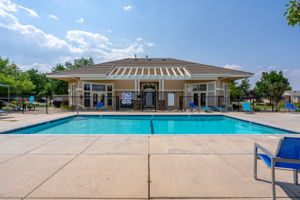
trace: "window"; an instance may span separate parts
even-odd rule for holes
[[[84,91],[90,91],[90,84],[88,83],[84,83]]]
[[[84,92],[84,106],[86,107],[90,107],[90,92]]]
[[[202,84],[199,86],[201,92],[202,91],[206,91],[207,89],[207,85],[206,84]]]
[[[107,91],[112,91],[112,85],[107,85]]]
[[[193,85],[193,91],[206,91],[207,89],[207,85],[205,84],[201,84],[199,85]]]
[[[92,91],[105,91],[105,85],[99,84],[92,84]]]
[[[208,98],[207,96],[208,100],[208,106],[214,106],[214,101],[215,97],[214,96],[214,92],[208,92]]]
[[[112,104],[112,93],[108,93],[107,96],[107,106],[111,106]]]
[[[209,83],[208,86],[208,91],[214,91],[215,89],[215,84],[213,83]]]

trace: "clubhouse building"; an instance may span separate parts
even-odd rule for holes
[[[224,107],[230,104],[230,98],[229,81],[247,78],[253,75],[252,73],[229,69],[169,58],[129,58],[68,70],[50,73],[46,77],[66,81],[69,83],[69,105],[72,106],[78,105],[83,108],[96,108],[100,101],[104,105],[103,109],[112,110],[130,109],[135,110],[153,109],[158,110],[173,110],[186,109],[189,102],[194,102],[195,105],[202,106],[217,106]]]

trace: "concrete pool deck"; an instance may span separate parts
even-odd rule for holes
[[[261,181],[253,181],[253,143],[257,142],[274,152],[281,135],[144,135],[21,135],[7,135],[1,134],[0,139],[0,199],[150,199],[270,199],[271,195],[271,171],[259,160],[258,175]],[[226,115],[256,122],[264,123],[282,128],[287,128],[296,131],[300,131],[299,114],[285,113],[258,113],[251,115],[240,113],[227,113]],[[4,130],[73,115],[75,113],[59,113],[47,115],[30,115],[14,114],[12,119],[4,118],[0,119],[0,129]],[[293,173],[290,171],[276,170],[276,176],[278,183],[276,187],[277,195],[281,199],[300,199],[300,186],[293,185]],[[108,113],[112,114],[125,114],[123,113]]]

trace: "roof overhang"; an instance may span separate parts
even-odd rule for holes
[[[52,75],[50,74],[45,77],[62,80],[79,80],[77,79],[84,80],[133,80],[137,79],[142,80],[156,80],[160,79],[171,80],[219,80],[220,78],[224,79],[235,80],[247,78],[251,77],[251,75],[241,75],[221,74],[195,74],[191,75],[187,70],[184,74],[181,69],[182,74],[178,71],[173,70],[178,73],[175,75],[172,69],[165,70],[161,73],[157,73],[160,67],[154,69],[149,67],[145,68],[143,74],[138,74],[139,69],[135,75],[136,69],[131,69],[131,72],[129,73],[130,69],[124,66],[122,71],[121,68],[117,74],[117,72],[113,73],[113,69],[109,74],[80,74],[58,75]],[[150,70],[150,73],[145,71]],[[155,74],[151,74],[152,71]],[[169,72],[172,71],[172,73]],[[155,73],[156,70],[156,75]]]

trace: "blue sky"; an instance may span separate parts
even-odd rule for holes
[[[207,64],[253,72],[255,76],[251,79],[252,84],[258,80],[262,71],[282,70],[289,79],[294,89],[300,89],[300,27],[289,27],[283,15],[287,1],[262,0],[188,0],[109,0],[105,1],[91,0],[0,0],[0,57],[8,57],[24,70],[34,67],[44,72],[48,71],[57,63],[62,63],[80,57],[92,57],[98,63],[110,60],[132,57],[136,54],[140,57],[170,57]]]

